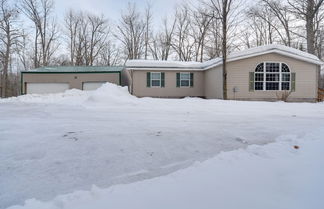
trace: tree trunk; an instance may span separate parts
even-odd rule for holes
[[[222,16],[222,31],[223,35],[222,44],[222,52],[223,70],[223,99],[226,100],[227,98],[227,70],[226,66],[227,56],[227,7],[228,1],[226,0],[223,1]]]
[[[308,0],[307,2],[306,19],[306,26],[307,44],[307,52],[313,54],[315,54],[315,50],[314,46],[315,42],[314,25],[314,8],[315,4],[314,0]]]

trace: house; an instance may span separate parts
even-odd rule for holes
[[[243,100],[257,100],[274,101],[279,99],[285,95],[289,94],[288,101],[316,101],[318,94],[318,85],[320,66],[324,63],[314,55],[292,48],[280,45],[266,45],[234,53],[229,55],[227,61],[227,93],[228,99]],[[223,99],[223,93],[222,58],[217,58],[203,63],[191,62],[157,61],[147,60],[130,60],[126,62],[125,69],[129,85],[130,91],[133,95],[140,97],[153,97],[178,98],[190,96],[195,97],[201,97],[209,99]]]
[[[129,86],[130,93],[138,97],[182,98],[185,97],[200,97],[210,99],[223,99],[223,79],[222,58],[217,58],[202,63],[198,62],[159,61],[153,60],[128,60],[124,67],[81,67],[77,66],[67,67],[44,67],[29,71],[24,71],[21,73],[22,93],[52,93],[65,91],[66,89],[75,88],[85,90],[92,90],[98,88],[105,82],[109,82],[121,85],[125,85]],[[230,54],[227,59],[227,98],[233,100],[254,100],[273,101],[281,99],[288,96],[288,101],[299,101],[312,102],[317,100],[320,66],[324,63],[314,55],[292,48],[280,45],[266,45]]]
[[[84,90],[93,90],[101,86],[104,82],[109,82],[121,85],[121,72],[124,67],[97,67],[75,66],[61,67],[43,67],[28,71],[21,71],[21,90],[22,94],[37,93],[56,93],[65,91],[65,90],[74,88]]]

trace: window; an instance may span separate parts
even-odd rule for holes
[[[161,73],[159,72],[151,72],[151,86],[154,87],[161,87]]]
[[[255,74],[255,90],[263,90],[264,74],[264,64],[262,63],[260,64],[256,67]]]
[[[180,73],[180,87],[189,87],[190,85],[190,73]]]
[[[180,73],[176,73],[176,86],[179,87],[193,87],[194,85],[194,73],[186,72],[178,72]]]
[[[260,63],[256,68],[254,74],[254,90],[290,90],[290,83],[291,79],[289,67],[286,64],[282,63],[270,62],[266,62],[264,63]]]
[[[165,73],[163,72],[147,72],[147,82],[146,86],[149,87],[160,87],[164,88],[165,86]]]
[[[282,62],[281,79],[282,77],[281,82],[282,82],[281,85],[281,89],[284,90],[290,90],[290,85],[291,77],[290,79],[291,74],[290,76],[290,71],[287,65],[283,63]]]

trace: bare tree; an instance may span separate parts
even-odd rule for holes
[[[32,55],[29,51],[29,44],[30,40],[24,30],[22,30],[21,33],[21,41],[17,42],[16,48],[15,52],[16,51],[20,62],[22,65],[24,70],[26,70],[30,69],[31,65],[30,60],[32,60]]]
[[[307,48],[307,52],[313,54],[315,54],[315,34],[316,32],[314,24],[316,15],[319,11],[321,6],[322,6],[324,0],[288,0],[288,4],[289,4],[291,8],[290,11],[298,18],[305,21]]]
[[[171,52],[172,44],[172,40],[174,33],[176,21],[175,18],[172,22],[172,24],[168,24],[170,23],[166,17],[163,21],[163,23],[162,30],[156,35],[152,42],[153,42],[150,48],[153,58],[157,60],[166,60],[168,59]]]
[[[9,87],[8,71],[9,73],[10,58],[13,52],[14,45],[16,45],[20,38],[21,34],[19,30],[16,25],[18,16],[18,12],[14,7],[10,7],[7,0],[1,0],[0,3],[0,38],[1,46],[3,46],[0,51],[0,55],[2,67],[2,77],[1,81],[2,85],[2,96],[6,97],[9,96],[8,85]]]
[[[221,23],[221,22],[219,18],[212,18],[211,24],[209,26],[209,30],[206,32],[208,33],[206,37],[208,44],[206,44],[207,58],[207,59],[211,59],[222,56],[221,55],[222,49],[221,42],[222,44]]]
[[[152,5],[149,3],[147,3],[147,6],[145,10],[145,25],[144,42],[144,59],[146,59],[148,58],[148,54],[150,46],[149,46],[151,38],[152,28],[151,30],[152,18]]]
[[[222,41],[222,51],[223,73],[223,99],[227,99],[227,70],[226,68],[227,54],[229,38],[230,25],[231,26],[233,22],[232,21],[237,17],[234,17],[238,14],[234,12],[238,10],[238,7],[235,5],[233,0],[208,0],[208,4],[211,9],[213,18],[216,19],[220,19],[221,21],[222,35],[221,39]]]
[[[208,14],[208,9],[206,8],[200,7],[191,11],[192,15],[192,24],[194,28],[193,36],[196,44],[195,55],[195,60],[198,61],[202,62],[204,57],[204,51],[206,43],[206,37],[208,34],[209,27],[213,19],[213,17],[209,15]]]
[[[86,65],[88,65],[92,66],[94,63],[94,61],[97,57],[104,46],[108,33],[109,32],[107,24],[107,20],[105,20],[103,16],[89,15],[88,14],[89,30],[89,42],[88,51],[86,54]]]
[[[100,53],[100,59],[98,62],[99,65],[111,66],[115,66],[119,64],[120,64],[121,60],[120,59],[120,51],[118,47],[113,43],[116,41],[112,40],[107,40],[104,44],[102,49]]]
[[[114,34],[116,38],[121,41],[121,42],[124,47],[126,58],[127,59],[140,59],[142,54],[143,54],[143,47],[145,27],[145,23],[142,18],[139,12],[138,12],[135,4],[130,4],[129,2],[128,7],[126,13],[122,13],[121,19],[117,27],[118,32]]]
[[[77,39],[78,31],[80,27],[81,21],[80,17],[77,13],[72,10],[69,10],[66,14],[64,20],[64,25],[66,29],[66,35],[68,42],[69,51],[70,55],[70,61],[71,65],[75,65],[75,58],[77,43]]]
[[[191,61],[194,55],[193,56],[194,50],[194,44],[195,44],[191,37],[192,31],[192,25],[189,6],[185,5],[183,5],[177,9],[175,17],[176,19],[175,31],[173,37],[172,46],[175,51],[177,54],[179,60],[184,61]]]
[[[286,46],[291,46],[291,40],[292,42],[291,33],[290,23],[291,21],[291,16],[288,11],[288,9],[286,5],[282,4],[282,2],[277,0],[262,0],[265,6],[267,6],[274,15],[275,15],[277,19],[281,24],[284,29],[285,35],[281,34],[280,30],[277,30],[278,33],[281,38],[281,39]]]
[[[52,12],[53,12],[54,4],[53,0],[22,0],[21,9],[26,16],[34,23],[35,27],[35,35],[34,44],[35,48],[34,61],[34,67],[45,66],[49,64],[51,57],[59,46],[54,43],[58,37],[58,32],[57,27],[55,21],[51,16]],[[40,47],[40,55],[37,54]]]
[[[91,14],[86,14],[81,12],[69,11],[65,17],[66,39],[69,50],[70,63],[73,65],[81,65],[92,66],[96,64],[100,63],[100,54],[102,50],[104,50],[107,38],[109,34],[109,30],[108,21],[103,15],[99,16]]]
[[[276,24],[277,20],[276,20],[274,15],[271,13],[267,7],[259,6],[257,7],[253,7],[248,10],[248,14],[247,15],[249,19],[251,22],[249,26],[253,31],[256,44],[254,45],[258,46],[266,44],[271,44],[275,41],[276,37],[275,31],[278,35],[282,37],[278,25]]]

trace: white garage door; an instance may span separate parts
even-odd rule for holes
[[[58,93],[63,92],[68,89],[69,89],[69,84],[67,83],[27,83],[26,88],[27,95],[28,94],[36,94],[53,93]]]
[[[95,90],[102,86],[105,82],[83,82],[83,90]]]

